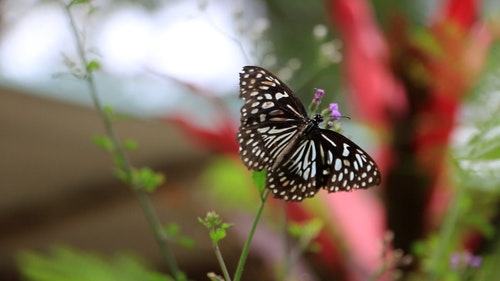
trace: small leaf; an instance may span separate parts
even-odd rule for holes
[[[260,194],[261,193],[264,191],[266,182],[266,170],[261,170],[263,171],[257,171],[252,173],[252,180],[255,186],[258,188]]]
[[[168,235],[174,237],[172,236],[177,236],[180,232],[180,226],[178,224],[174,223],[168,223],[170,224],[166,225],[165,230],[167,234]]]
[[[105,105],[104,107],[103,105],[103,110],[105,114],[108,118],[113,118],[115,114],[114,111],[114,110],[111,106],[107,105]]]
[[[233,224],[226,223],[222,223],[220,227],[220,228],[225,229],[227,229],[233,226]]]
[[[115,168],[115,174],[118,179],[123,182],[129,184],[129,176],[123,169]]]
[[[177,243],[185,248],[189,249],[193,249],[195,247],[196,243],[195,244],[194,240],[184,236],[180,236],[176,241]]]
[[[94,144],[104,149],[105,151],[110,152],[113,150],[114,146],[112,141],[109,137],[101,135],[95,135],[92,140]]]
[[[163,229],[165,233],[169,238],[170,241],[177,244],[189,249],[194,248],[195,244],[194,240],[190,239],[189,237],[183,236],[180,235],[181,229],[179,225],[175,223],[171,223],[167,225],[163,228]]]
[[[123,168],[127,165],[125,161],[127,161],[120,155],[115,153],[114,155],[113,153],[113,158],[115,165],[118,169],[125,169]]]
[[[154,172],[149,168],[145,167],[145,168],[138,169],[134,169],[132,173],[133,173],[133,179],[134,183],[144,189],[145,191],[150,192],[154,191],[157,187],[163,183],[165,179],[163,174]]]
[[[128,150],[137,150],[139,146],[138,142],[132,139],[126,139],[123,143],[123,147]]]
[[[99,61],[93,60],[91,61],[87,64],[86,69],[89,72],[93,72],[99,70],[101,67],[100,63],[98,62]]]
[[[112,258],[107,258],[65,247],[57,247],[51,249],[50,254],[41,254],[33,252],[21,252],[18,257],[18,265],[24,280],[36,280],[40,281],[45,280],[57,281],[74,280],[81,280],[132,281],[138,280],[151,281],[172,281],[172,278],[150,269],[136,258],[129,255],[119,254]]]
[[[212,231],[210,233],[210,237],[214,244],[217,244],[218,242],[226,237],[226,231],[224,230],[225,229],[219,228]]]

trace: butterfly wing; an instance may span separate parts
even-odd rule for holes
[[[304,106],[291,90],[280,80],[269,72],[259,67],[253,66],[245,66],[240,74],[240,96],[245,102],[241,110],[241,125],[237,137],[240,147],[239,152],[244,164],[250,169],[255,170],[269,169],[286,146],[303,126],[307,116]]]
[[[269,171],[267,175],[267,185],[272,191],[275,197],[293,201],[300,201],[305,198],[314,196],[321,187],[329,192],[346,191],[378,185],[381,180],[379,171],[374,161],[366,152],[353,142],[341,134],[328,130],[316,128],[312,132],[306,135],[295,145],[286,161],[274,171]]]
[[[354,189],[365,188],[380,184],[381,180],[380,172],[374,160],[365,151],[352,141],[346,137],[334,131],[323,129],[319,129],[319,135],[318,139],[322,144],[323,149],[321,155],[322,160],[328,168],[329,176],[323,187],[329,192],[344,191],[350,191]],[[321,172],[326,174],[326,169]]]

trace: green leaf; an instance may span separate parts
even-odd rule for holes
[[[216,244],[221,240],[225,238],[227,233],[226,233],[225,229],[219,228],[214,230],[209,233],[210,237],[214,244]]]
[[[482,143],[480,148],[479,148],[475,157],[482,160],[496,160],[500,158],[500,147],[498,141],[499,140],[491,140],[493,141],[489,141]]]
[[[233,224],[226,223],[222,223],[220,227],[220,228],[225,229],[227,229],[233,226]]]
[[[101,68],[101,66],[99,62],[95,60],[90,61],[87,65],[86,68],[86,69],[88,72],[92,72],[97,71]]]
[[[140,147],[139,146],[138,142],[132,139],[127,139],[123,141],[123,147],[128,150],[136,150]]]
[[[113,142],[112,141],[109,137],[102,135],[95,135],[92,140],[94,144],[104,149],[105,151],[110,152],[113,150],[114,146]]]
[[[114,110],[111,106],[107,105],[105,105],[104,107],[103,105],[103,110],[105,114],[108,118],[113,119],[115,114]]]
[[[115,165],[118,169],[124,170],[124,167],[127,166],[127,165],[124,158],[120,155],[116,153],[115,153],[113,154],[112,154]]]
[[[189,249],[193,249],[196,245],[195,241],[194,240],[190,238],[185,236],[180,236],[175,242],[182,246],[183,247]]]
[[[164,230],[168,237],[170,241],[186,248],[192,249],[195,245],[195,241],[190,238],[185,236],[180,236],[181,229],[179,225],[175,223],[170,223],[164,227]]]
[[[157,173],[153,171],[149,168],[145,167],[146,168],[136,169],[132,170],[133,180],[134,184],[141,187],[143,189],[148,192],[152,192],[153,191],[165,181],[164,175],[160,173]]]
[[[252,173],[252,180],[255,186],[258,188],[260,194],[261,193],[264,191],[266,182],[266,171],[264,170],[260,171],[257,171]]]
[[[153,281],[173,281],[171,277],[162,274],[158,272],[153,271],[142,264],[135,258],[129,255],[119,255],[111,259],[104,258],[96,255],[78,251],[65,247],[57,247],[52,249],[50,255],[44,255],[33,252],[22,252],[18,257],[18,262],[20,270],[24,280],[37,281],[64,281],[68,280],[77,281],[105,280],[110,281],[134,281],[138,280]]]
[[[115,174],[118,179],[123,182],[129,184],[129,177],[128,175],[123,169],[115,168]]]
[[[174,223],[170,223],[164,227],[166,234],[173,237],[178,235],[180,232],[180,226],[178,224]]]

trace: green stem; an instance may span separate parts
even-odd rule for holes
[[[169,269],[175,280],[179,280],[181,274],[174,256],[168,244],[168,237],[164,232],[161,224],[146,193],[143,190],[140,182],[134,182],[132,179],[132,167],[115,133],[111,120],[104,110],[99,99],[93,71],[86,69],[89,63],[80,38],[78,32],[76,23],[70,10],[71,4],[69,5],[64,5],[70,24],[71,29],[77,46],[78,55],[85,69],[85,77],[94,106],[98,112],[104,124],[104,128],[107,135],[113,143],[113,154],[116,158],[118,167],[126,176],[126,180],[130,185],[139,201],[141,206],[154,233],[161,252],[166,262]]]
[[[223,274],[224,278],[225,281],[231,281],[231,279],[228,271],[222,256],[220,249],[216,243],[214,246],[215,253]]]
[[[287,278],[290,273],[292,266],[291,254],[292,252],[292,244],[290,240],[290,237],[288,229],[289,225],[289,218],[286,212],[286,202],[282,202],[282,210],[283,224],[282,228],[284,241],[284,263],[283,268],[281,272],[281,276],[278,277],[278,280],[287,280]]]
[[[254,219],[251,229],[243,248],[237,267],[234,277],[233,281],[240,281],[246,260],[249,252],[250,246],[252,242],[254,234],[261,216],[270,190],[266,188],[262,196],[261,197],[261,204]]]
[[[454,241],[452,237],[455,231],[455,227],[459,218],[460,214],[460,205],[465,195],[464,184],[459,184],[456,192],[448,212],[446,212],[446,215],[443,220],[443,225],[439,234],[437,246],[434,251],[432,257],[434,260],[430,263],[432,267],[429,272],[430,276],[429,280],[439,280],[440,278],[439,274],[440,270],[439,269],[442,265],[444,261],[448,261],[447,257],[444,257],[450,244]]]

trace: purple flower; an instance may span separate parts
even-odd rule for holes
[[[482,262],[482,258],[483,257],[479,256],[470,255],[468,258],[468,262],[467,260],[468,265],[474,268],[479,268],[481,266]]]
[[[335,120],[336,120],[340,119],[342,115],[341,114],[339,110],[338,104],[336,103],[331,103],[329,106],[329,107],[331,114],[330,116]]]
[[[456,270],[465,267],[479,268],[481,266],[482,262],[482,257],[480,256],[476,256],[468,252],[464,252],[466,253],[453,253],[450,257],[450,265],[452,269]]]
[[[314,105],[318,105],[320,102],[325,93],[323,89],[315,89],[315,93],[312,103]]]
[[[458,253],[453,253],[450,258],[450,264],[451,268],[456,270],[457,269],[460,267],[461,261],[461,255]]]

